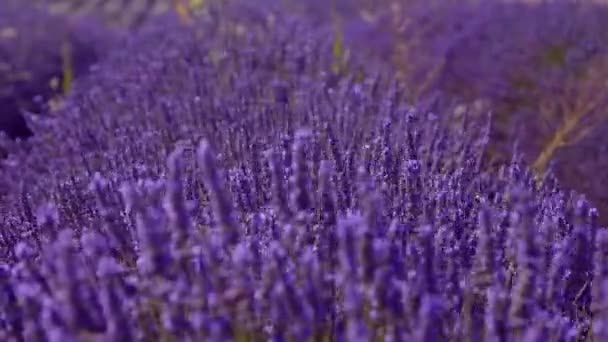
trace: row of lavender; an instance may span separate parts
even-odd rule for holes
[[[443,124],[449,113],[429,113],[409,107],[403,95],[407,90],[381,66],[351,58],[336,74],[330,28],[322,26],[311,28],[306,21],[280,12],[242,11],[225,7],[220,14],[212,9],[192,27],[184,28],[168,19],[129,41],[81,82],[64,110],[48,118],[28,118],[36,134],[27,142],[2,141],[11,154],[0,171],[0,184],[10,191],[0,202],[1,273],[0,330],[2,340],[49,341],[214,340],[389,340],[398,341],[485,340],[490,341],[608,339],[605,288],[608,236],[597,224],[597,213],[583,198],[558,190],[551,176],[537,181],[516,158],[496,175],[481,170],[481,160],[488,136],[489,123],[464,120],[459,127]]]

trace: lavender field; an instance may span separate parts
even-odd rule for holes
[[[335,0],[331,2],[278,0],[33,1],[0,0],[0,341],[104,342],[141,341],[468,341],[509,342],[608,341],[608,161],[606,157],[608,117],[608,6],[594,2],[542,1]]]

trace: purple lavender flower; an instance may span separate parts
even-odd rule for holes
[[[40,132],[27,143],[8,143],[11,154],[0,168],[0,183],[9,191],[0,200],[0,288],[0,337],[9,340],[298,340],[399,341],[551,339],[566,340],[603,336],[602,248],[605,240],[592,204],[564,191],[547,176],[541,188],[519,154],[498,172],[482,168],[490,124],[480,108],[451,108],[452,100],[439,98],[412,106],[405,95],[409,91],[385,64],[371,63],[353,50],[336,73],[332,27],[274,6],[262,10],[234,2],[220,6],[211,4],[191,26],[184,26],[168,16],[128,37],[76,87],[60,116],[38,121]],[[455,123],[450,112],[460,113]]]

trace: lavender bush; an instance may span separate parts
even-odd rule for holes
[[[11,153],[0,169],[0,184],[6,192],[0,199],[0,287],[0,339],[31,341],[228,341],[289,340],[306,341],[472,341],[603,340],[606,336],[606,231],[598,225],[598,212],[582,196],[561,190],[550,172],[539,183],[518,154],[496,173],[482,170],[481,163],[490,132],[490,120],[465,112],[457,125],[451,124],[451,111],[436,114],[410,106],[404,94],[410,91],[383,66],[353,56],[336,71],[332,28],[286,13],[225,6],[220,13],[212,7],[190,27],[168,18],[132,37],[81,81],[63,110],[44,118],[27,116],[36,136],[25,142],[1,141]]]
[[[438,91],[466,104],[480,100],[489,103],[495,114],[492,135],[492,144],[500,158],[508,158],[514,137],[525,141],[525,156],[541,174],[564,147],[576,145],[592,136],[606,119],[604,112],[608,91],[603,81],[606,71],[608,6],[594,1],[583,2],[568,0],[546,1],[399,1],[333,0],[329,10],[322,10],[325,3],[318,1],[305,2],[287,1],[290,9],[301,10],[320,21],[333,22],[345,37],[351,49],[364,50],[386,61],[391,61],[397,68],[396,74],[408,81],[412,88],[408,95],[414,102]]]
[[[414,102],[437,96],[440,101],[457,101],[466,106],[482,105],[493,112],[491,139],[487,152],[488,163],[498,165],[509,160],[514,140],[518,140],[525,159],[539,174],[552,167],[563,186],[586,193],[599,207],[602,213],[608,212],[608,199],[604,193],[608,183],[606,177],[597,175],[596,170],[606,168],[604,132],[607,124],[608,89],[605,81],[608,70],[608,28],[608,7],[604,1],[414,1],[336,1],[338,23],[352,51],[367,51],[369,55],[392,63],[396,68],[395,74],[406,80],[411,87],[409,95]],[[326,12],[310,6],[309,16]]]
[[[595,170],[606,168],[605,148],[606,110],[608,90],[604,81],[607,71],[607,31],[608,13],[605,1],[519,1],[347,1],[335,0],[332,7],[335,11],[323,10],[323,3],[313,1],[304,3],[288,1],[290,8],[305,7],[307,15],[335,23],[336,30],[342,33],[350,51],[367,52],[367,58],[379,59],[396,65],[396,76],[405,79],[411,87],[408,97],[416,104],[426,106],[430,97],[432,106],[441,107],[443,102],[459,102],[464,106],[482,106],[493,112],[491,139],[485,158],[490,166],[495,167],[509,160],[514,139],[518,140],[525,159],[539,174],[551,167],[563,186],[586,194],[600,209],[603,224],[607,224],[608,199],[604,192],[608,179]]]

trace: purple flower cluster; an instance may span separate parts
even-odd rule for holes
[[[0,169],[0,184],[7,192],[0,200],[0,340],[31,341],[256,341],[260,340],[333,341],[514,341],[606,339],[608,234],[597,224],[597,211],[581,196],[560,190],[551,174],[536,179],[517,155],[496,173],[483,171],[481,160],[488,141],[490,123],[464,115],[459,125],[450,124],[451,113],[432,113],[411,107],[403,96],[409,89],[393,78],[388,69],[353,57],[336,73],[331,28],[321,25],[311,27],[305,19],[284,13],[225,6],[220,13],[211,8],[191,27],[183,27],[169,18],[129,39],[81,82],[64,109],[46,118],[29,118],[36,136],[26,142],[1,141],[11,153]]]

